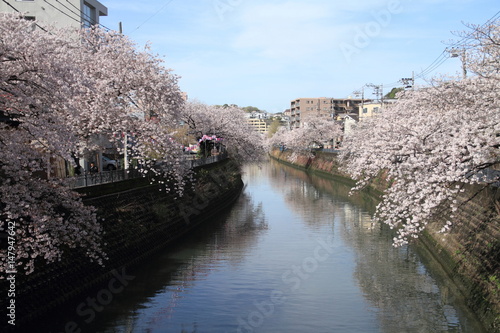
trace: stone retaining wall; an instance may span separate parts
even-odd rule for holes
[[[197,184],[195,189],[188,189],[182,198],[177,199],[161,190],[158,185],[150,185],[144,181],[131,180],[129,190],[126,183],[116,184],[122,191],[115,191],[107,187],[86,188],[87,193],[84,202],[97,208],[99,218],[105,218],[102,223],[105,233],[102,240],[106,243],[105,250],[109,258],[105,267],[90,262],[84,255],[84,250],[70,250],[61,262],[38,266],[35,272],[28,276],[18,276],[16,283],[16,331],[21,330],[33,320],[39,318],[49,311],[84,294],[88,290],[108,281],[125,268],[130,268],[142,261],[147,260],[148,256],[167,246],[198,225],[224,211],[237,199],[243,187],[239,168],[230,159],[197,169]],[[1,327],[7,329],[12,328],[7,325],[4,317]],[[0,305],[3,308],[7,306],[1,298]]]

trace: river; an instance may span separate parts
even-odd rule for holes
[[[483,332],[481,326],[463,305],[452,284],[431,269],[411,247],[395,248],[391,246],[392,234],[385,226],[371,224],[371,217],[375,203],[372,197],[362,194],[347,196],[350,188],[346,183],[313,176],[272,161],[261,166],[249,165],[244,167],[245,189],[232,209],[216,220],[201,227],[178,243],[144,263],[137,271],[127,272],[127,280],[107,302],[93,313],[76,313],[74,307],[54,318],[47,317],[45,321],[52,332],[68,330],[68,322],[76,323],[71,329],[79,329],[83,332],[342,332]]]

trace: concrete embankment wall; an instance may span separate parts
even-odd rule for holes
[[[103,267],[89,261],[84,254],[85,250],[69,249],[61,262],[37,266],[35,273],[28,276],[18,275],[16,283],[16,329],[22,331],[25,326],[30,327],[31,321],[43,317],[45,313],[70,301],[84,297],[89,290],[105,284],[118,274],[133,269],[135,265],[146,260],[149,256],[171,244],[193,228],[223,212],[238,198],[243,186],[238,166],[229,160],[196,169],[197,186],[193,189],[187,189],[181,198],[174,199],[173,195],[160,190],[159,185],[152,185],[145,179],[137,179],[113,184],[91,187],[82,190],[86,195],[84,199],[85,204],[96,206],[105,232],[103,239],[105,250],[109,258]],[[2,309],[8,305],[1,303]],[[1,320],[3,325],[7,320]]]
[[[496,188],[485,190],[474,196],[478,190],[478,186],[468,186],[463,198],[475,196],[464,204],[455,214],[454,225],[451,231],[445,234],[439,232],[449,212],[445,210],[430,223],[426,232],[413,244],[422,255],[438,263],[444,274],[453,281],[468,306],[491,332],[500,332],[500,190]],[[344,177],[348,182],[348,176],[340,171],[334,154],[317,153],[315,157],[297,154],[287,151],[281,152],[276,150],[271,153],[271,157],[285,163],[299,167],[305,170],[330,177]],[[379,197],[389,184],[387,180],[379,179],[370,191],[375,197]]]

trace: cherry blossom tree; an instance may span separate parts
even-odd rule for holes
[[[134,145],[129,148],[132,155],[157,174],[174,178],[181,188],[185,177],[189,171],[181,159],[181,149],[169,136],[170,129],[178,123],[179,112],[183,103],[177,84],[177,77],[161,65],[161,60],[146,49],[140,52],[134,44],[122,35],[97,29],[74,31],[52,29],[48,32],[33,28],[33,24],[15,15],[1,14],[0,19],[0,164],[0,227],[11,236],[9,244],[16,251],[13,257],[3,247],[0,251],[3,271],[24,268],[26,273],[32,272],[36,260],[54,261],[60,259],[66,248],[80,247],[86,249],[88,257],[101,263],[105,257],[100,244],[101,229],[94,209],[84,205],[78,195],[70,190],[63,180],[51,178],[50,167],[54,159],[61,158],[73,164],[73,157],[83,156],[85,152],[100,149],[98,135],[106,138],[120,149],[122,133],[134,133]]]
[[[302,151],[307,150],[314,144],[321,146],[326,142],[337,139],[343,135],[342,130],[340,125],[332,119],[328,117],[314,116],[307,117],[304,117],[301,122],[301,127],[291,130],[287,130],[284,128],[279,129],[273,137],[268,142],[269,146],[285,145],[286,147],[296,151]]]
[[[240,162],[260,160],[264,154],[264,146],[262,136],[251,128],[246,119],[245,112],[240,108],[236,106],[212,106],[197,101],[193,101],[185,104],[182,117],[183,121],[189,128],[190,133],[194,135],[198,140],[203,138],[204,135],[215,136],[218,138],[222,138],[222,142],[231,157],[236,161]]]
[[[396,104],[387,108],[378,116],[361,122],[354,133],[347,138],[342,158],[347,172],[358,181],[356,189],[362,188],[384,173],[392,183],[377,208],[376,218],[399,230],[394,240],[396,246],[407,243],[425,229],[428,222],[446,206],[452,212],[442,231],[451,228],[454,213],[462,202],[460,194],[465,184],[480,184],[480,190],[499,182],[498,174],[490,172],[500,164],[500,109],[498,53],[500,49],[500,29],[497,23],[484,27],[477,27],[470,36],[474,36],[474,43],[469,51],[470,70],[478,74],[465,79],[436,79],[431,86],[402,94]]]
[[[455,43],[452,47],[458,52],[464,52],[463,59],[466,63],[468,71],[478,76],[498,80],[498,73],[500,66],[500,32],[499,25],[500,19],[481,25],[468,24],[469,30],[457,34],[461,39],[462,43]]]

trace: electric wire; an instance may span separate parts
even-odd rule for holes
[[[81,23],[80,20],[73,17],[68,14],[59,8],[54,5],[50,3],[46,0],[43,1],[55,9],[68,17],[73,20],[79,23]]]
[[[426,76],[434,71],[450,58],[450,48],[455,48],[460,46],[464,48],[468,41],[473,34],[473,31],[464,36],[458,41],[452,44],[448,47],[444,49],[438,57],[428,66],[424,69],[419,72],[420,73],[415,74],[413,78],[414,80],[418,78],[425,79]],[[500,10],[484,23],[477,27],[479,29],[483,28],[495,20],[500,16]],[[383,87],[391,87],[394,83],[389,84],[382,84]],[[396,87],[399,80],[394,87]]]
[[[5,0],[1,0],[5,3],[15,11],[20,14],[21,14],[21,11],[20,11],[11,4]],[[49,32],[48,31],[37,23],[35,21],[35,25],[39,28],[45,32]]]
[[[423,78],[429,74],[442,65],[445,61],[449,59],[450,48],[452,49],[458,47],[465,47],[468,41],[474,32],[470,32],[464,36],[458,41],[450,45],[450,47],[444,49],[442,52],[434,62],[415,76],[415,78]],[[483,28],[495,20],[500,16],[500,11],[499,11],[484,23],[477,28],[481,29]]]
[[[473,31],[464,36],[458,41],[452,44],[448,47],[444,49],[438,57],[428,66],[422,70],[418,73],[414,75],[414,79],[420,78],[421,79],[425,79],[426,76],[434,71],[450,58],[450,48],[455,48],[460,46],[464,48],[468,41],[473,34]],[[484,23],[477,27],[479,29],[483,28],[495,20],[500,17],[500,10]],[[386,87],[387,86],[389,87],[393,84],[383,84],[382,86]]]
[[[172,0],[168,0],[164,5],[148,18],[142,23],[129,33],[130,34],[131,34],[136,31],[160,12],[172,2],[174,1]]]
[[[43,1],[53,8],[66,16],[76,22],[81,23],[81,16],[77,13],[76,13],[69,8],[67,7],[58,0],[55,1],[58,3],[68,10],[74,15],[75,15],[79,18],[76,18],[73,16],[69,14],[60,8],[59,8],[53,4],[46,0]],[[5,3],[15,10],[15,11],[20,13],[20,11],[18,10],[5,0],[1,0]],[[46,32],[48,31],[39,25],[37,23],[37,26]],[[108,30],[112,30],[108,28],[100,24],[98,24]],[[82,14],[84,14],[83,11]]]
[[[68,0],[65,1],[67,2],[78,11],[79,11],[83,18],[84,17],[85,17],[90,20],[92,20],[94,19],[87,14],[80,8],[77,7],[72,3]],[[111,30],[113,30],[100,23],[96,23],[100,26],[109,31]],[[63,6],[75,14],[79,16],[79,14],[75,13],[61,3]],[[57,0],[56,1],[60,3],[60,2],[61,1]]]
[[[466,45],[467,42],[474,33],[474,31],[469,33],[464,36],[458,41],[450,45],[450,47],[457,47]],[[482,25],[478,26],[478,29],[482,29],[495,20],[500,17],[500,11],[499,11],[495,14],[489,19],[484,23]]]

